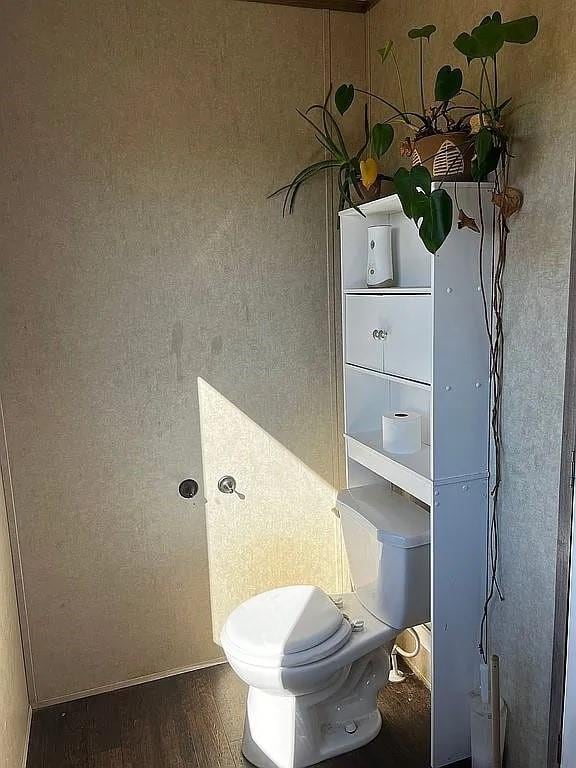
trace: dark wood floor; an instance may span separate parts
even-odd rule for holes
[[[245,696],[245,687],[226,664],[208,669],[70,703],[39,711],[34,714],[27,768],[246,768],[251,765],[241,756],[241,744]],[[364,748],[321,764],[323,768],[429,768],[430,692],[411,674],[404,683],[386,686],[381,693],[380,704],[384,725],[377,739]]]

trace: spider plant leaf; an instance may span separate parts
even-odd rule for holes
[[[338,110],[341,115],[344,115],[346,111],[350,108],[354,100],[355,92],[353,84],[343,84],[336,90],[335,97],[335,103]]]
[[[295,192],[297,192],[302,183],[313,177],[316,174],[333,167],[338,167],[340,164],[330,160],[326,159],[313,164],[302,170],[294,177],[290,183],[272,192],[267,198],[271,198],[285,192],[283,207],[283,217],[286,213],[286,209],[290,208],[290,214],[293,209],[293,203],[291,208],[290,203],[293,198]]]
[[[328,145],[329,151],[337,158],[340,154],[340,150],[334,142],[331,136],[323,131],[322,127],[318,126],[307,114],[298,109],[297,108],[297,113],[313,128],[316,134],[322,136],[322,140],[318,139],[324,146]]]
[[[338,184],[340,192],[344,199],[348,204],[351,207],[364,217],[366,216],[360,209],[357,204],[353,202],[350,192],[350,184],[353,183],[352,172],[350,169],[344,166],[338,174]]]
[[[378,123],[373,126],[371,138],[372,142],[372,148],[377,158],[380,159],[389,149],[394,139],[394,129],[390,123]]]
[[[309,165],[301,171],[294,177],[290,183],[276,190],[269,195],[268,198],[273,197],[297,183],[310,173],[321,171],[330,167],[336,167],[341,164],[329,159],[325,159]]]
[[[365,104],[364,109],[364,140],[362,145],[359,149],[355,156],[351,160],[354,165],[355,163],[355,168],[359,170],[359,161],[361,156],[366,149],[370,141],[370,128],[368,114],[368,106],[369,105]]]
[[[511,98],[508,98],[497,107],[497,110],[499,114],[511,103],[513,97],[509,97]]]
[[[341,154],[344,158],[348,159],[348,153],[342,133],[337,122],[329,110],[325,107],[321,105],[314,105],[309,109],[316,109],[318,108],[322,110],[322,117],[325,134],[331,137],[334,144],[339,145],[339,149]],[[336,138],[333,137],[335,133]]]
[[[448,64],[440,68],[436,76],[435,89],[435,100],[443,102],[447,102],[456,97],[462,87],[463,79],[463,74],[461,69],[457,68],[452,69]]]
[[[518,44],[525,44],[530,42],[536,37],[538,30],[538,18],[533,15],[506,22],[502,26],[505,41]]]
[[[411,29],[408,33],[408,37],[411,39],[418,39],[425,38],[429,41],[431,36],[436,32],[437,28],[434,24],[429,24],[419,28],[415,28]]]
[[[392,51],[394,45],[393,40],[387,40],[382,48],[378,49],[377,52],[381,58],[381,63],[384,63]]]

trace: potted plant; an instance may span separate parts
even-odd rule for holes
[[[461,69],[443,65],[437,73],[434,86],[434,103],[427,104],[424,77],[424,42],[428,42],[437,29],[435,25],[429,24],[422,27],[410,29],[408,38],[418,41],[419,47],[418,65],[420,102],[413,112],[407,109],[401,72],[394,51],[393,41],[389,40],[379,51],[383,63],[390,58],[394,63],[402,102],[400,106],[377,94],[357,88],[352,84],[343,84],[336,90],[335,99],[337,108],[341,114],[345,113],[354,101],[355,93],[359,92],[384,104],[392,113],[384,124],[401,123],[411,133],[401,142],[401,156],[412,158],[412,165],[422,165],[427,168],[433,179],[472,180],[472,164],[474,140],[470,135],[469,117],[477,111],[477,106],[455,103],[455,99],[464,94],[476,96],[463,88],[463,74]]]
[[[393,128],[387,124],[376,124],[370,129],[367,106],[364,107],[364,140],[359,149],[353,153],[347,147],[342,130],[329,108],[331,93],[330,89],[323,104],[314,104],[304,111],[297,110],[299,114],[313,130],[317,141],[325,152],[325,158],[309,165],[301,171],[287,184],[274,191],[269,197],[284,194],[283,215],[293,212],[297,194],[304,183],[320,173],[335,171],[339,193],[339,211],[347,205],[359,210],[357,205],[381,197],[384,191],[384,183],[388,182],[388,194],[394,193],[392,177],[383,175],[379,172],[377,159],[381,158],[391,146],[394,136]],[[371,154],[364,156],[370,146]]]

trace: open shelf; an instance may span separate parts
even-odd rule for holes
[[[359,366],[349,363],[345,363],[345,369],[349,371],[374,377],[379,379],[428,391],[431,389],[431,384],[401,377],[377,371]]]
[[[432,486],[430,470],[430,447],[426,445],[418,452],[410,454],[391,454],[384,451],[382,447],[382,435],[380,431],[345,435],[348,456],[355,461],[396,485],[427,504],[432,504]]]
[[[431,294],[431,286],[400,287],[390,286],[392,287],[352,288],[348,288],[343,292],[347,295],[353,294],[382,295],[407,294],[424,294],[426,295]]]

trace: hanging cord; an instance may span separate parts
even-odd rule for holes
[[[493,454],[494,480],[490,493],[491,497],[489,523],[487,534],[487,551],[485,597],[480,628],[479,649],[483,662],[487,664],[489,606],[496,593],[502,602],[504,598],[498,579],[499,545],[499,502],[502,477],[502,405],[504,350],[503,317],[504,288],[503,283],[506,262],[508,227],[503,211],[499,208],[497,218],[493,226],[493,232],[498,232],[498,247],[496,252],[493,239],[492,262],[492,299],[490,308],[484,282],[483,253],[486,231],[480,182],[478,188],[478,195],[480,215],[480,238],[479,261],[480,282],[483,304],[485,322],[490,348],[490,381],[491,413],[490,420],[493,451],[489,446],[488,459],[490,467]],[[505,147],[502,158],[503,189],[507,187],[508,165],[506,161],[507,147]],[[500,179],[497,173],[494,188],[495,193],[501,193]]]

